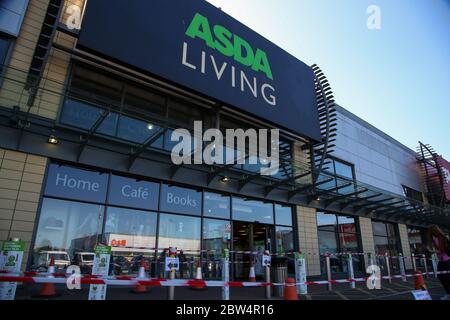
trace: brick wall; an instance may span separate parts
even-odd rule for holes
[[[28,257],[38,206],[47,159],[42,157],[32,155],[8,150],[0,149],[0,243],[11,238],[20,238],[26,243],[22,268],[24,269]]]
[[[411,253],[408,236],[407,230],[407,226],[403,224],[398,224],[400,243],[401,241],[401,247],[403,255],[406,259],[405,260],[405,265],[406,269],[411,269],[412,265],[410,257],[411,257]]]
[[[306,254],[307,270],[308,276],[313,276],[320,275],[320,263],[319,256],[315,254],[319,252],[318,239],[317,226],[316,213],[316,209],[307,207],[297,206],[297,215],[298,231],[299,245],[300,251]]]

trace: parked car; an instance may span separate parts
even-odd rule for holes
[[[80,270],[82,274],[91,274],[92,272],[93,263],[95,255],[94,253],[90,252],[78,252],[74,254],[74,257],[72,261],[72,264],[80,266]]]
[[[55,269],[64,269],[70,265],[71,263],[70,257],[66,251],[42,251],[38,253],[38,261],[38,270],[48,270],[48,267],[52,258],[54,259],[55,267]]]

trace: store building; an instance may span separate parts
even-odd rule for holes
[[[422,246],[421,229],[435,223],[448,230],[450,226],[448,207],[429,204],[416,153],[333,102],[326,79],[317,67],[309,67],[208,3],[201,1],[157,1],[147,2],[99,1],[19,0],[2,4],[2,14],[7,15],[0,26],[0,224],[0,241],[15,237],[23,239],[27,246],[23,269],[35,269],[46,263],[49,252],[58,256],[60,261],[71,261],[76,253],[89,252],[100,242],[113,246],[115,266],[120,274],[137,271],[136,256],[143,256],[156,262],[170,245],[182,250],[185,261],[202,260],[207,278],[219,276],[215,263],[225,248],[237,251],[306,252],[309,276],[319,276],[324,273],[321,254],[343,252],[368,253],[410,256],[412,250]],[[262,176],[259,170],[267,164],[197,165],[173,165],[169,154],[175,144],[169,137],[176,128],[193,129],[194,121],[203,121],[203,129],[280,128],[280,171],[274,176]],[[249,255],[234,253],[233,278],[247,278]],[[339,256],[332,260],[332,271],[338,276],[346,273],[346,264]],[[363,272],[368,262],[365,255],[354,257],[355,271]],[[188,268],[180,271],[183,278],[193,276]]]

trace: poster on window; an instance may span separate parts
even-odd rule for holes
[[[5,241],[3,244],[0,260],[0,268],[3,272],[12,273],[19,273],[21,266],[23,257],[24,247],[24,243],[21,241]],[[17,284],[17,282],[0,282],[0,300],[14,300]]]
[[[92,275],[102,276],[106,277],[109,273],[109,269],[111,252],[111,246],[97,246],[95,249],[95,255],[93,265]],[[107,284],[91,284],[89,291],[89,300],[106,300],[106,294]]]

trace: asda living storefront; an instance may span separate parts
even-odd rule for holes
[[[161,271],[160,262],[166,248],[173,246],[181,250],[186,269],[180,272],[180,277],[193,277],[192,269],[200,258],[207,277],[220,277],[217,266],[224,248],[232,250],[232,277],[247,278],[251,260],[260,258],[264,250],[283,253],[298,249],[294,207],[282,196],[268,197],[252,188],[235,187],[236,183],[260,179],[260,169],[267,165],[259,158],[253,163],[175,165],[171,161],[170,154],[177,142],[171,139],[172,133],[179,128],[192,132],[196,121],[201,121],[201,130],[215,128],[225,133],[226,129],[267,129],[280,128],[280,143],[275,144],[282,154],[282,168],[270,178],[274,183],[289,178],[299,170],[292,163],[294,143],[306,145],[321,138],[313,72],[311,68],[213,6],[203,1],[154,1],[150,2],[88,1],[75,49],[66,51],[71,57],[57,119],[57,128],[66,135],[83,133],[80,145],[65,149],[63,138],[52,150],[44,183],[28,267],[34,269],[45,266],[53,254],[60,266],[80,255],[87,259],[97,243],[112,245],[114,258],[110,270],[117,274],[135,273],[142,256],[150,264],[153,275]],[[227,145],[224,149],[225,157],[249,159],[241,151]],[[197,141],[204,150],[211,141]],[[238,176],[226,173],[228,169],[237,169]],[[260,253],[254,257],[241,251],[252,251]],[[257,263],[256,274],[262,276],[261,266]],[[306,170],[300,174],[307,178],[310,173]]]
[[[136,273],[138,265],[137,260],[144,257],[151,267],[152,274],[162,273],[160,262],[165,253],[164,249],[173,246],[183,251],[182,259],[186,262],[179,276],[189,278],[193,276],[192,269],[199,258],[210,265],[209,269],[205,267],[205,273],[211,278],[220,277],[219,267],[223,249],[238,251],[255,250],[262,253],[266,249],[283,252],[294,250],[294,240],[292,208],[288,205],[251,199],[244,197],[183,187],[147,180],[132,178],[105,172],[53,163],[48,168],[47,175],[34,242],[33,255],[29,263],[32,270],[48,265],[47,256],[55,257],[60,267],[69,262],[65,256],[71,258],[77,255],[92,252],[95,245],[101,243],[112,246],[114,262],[112,272],[116,274],[127,274]],[[230,258],[244,263],[234,264],[233,273],[234,278],[243,278],[247,276],[250,259],[249,255],[235,254]],[[257,274],[262,276],[262,270],[256,268]]]

